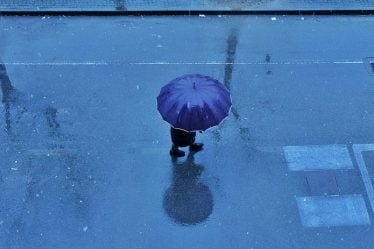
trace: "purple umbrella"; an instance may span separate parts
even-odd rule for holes
[[[203,131],[211,127],[219,124],[224,118],[228,116],[230,108],[232,104],[230,94],[223,84],[216,80],[208,76],[204,76],[199,74],[192,74],[179,77],[173,80],[163,87],[162,88],[158,97],[157,98],[157,107],[163,119],[169,123],[174,127],[188,131]]]

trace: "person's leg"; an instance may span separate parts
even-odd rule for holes
[[[203,143],[195,143],[196,133],[197,132],[193,132],[192,134],[191,132],[191,139],[189,147],[190,151],[196,152],[202,150],[203,146]]]
[[[185,152],[181,150],[180,150],[177,148],[179,147],[174,144],[172,144],[172,146],[170,150],[170,155],[173,156],[177,157],[181,157],[185,156]]]
[[[194,151],[196,152],[202,150],[203,146],[203,143],[194,143],[190,145],[190,151]]]

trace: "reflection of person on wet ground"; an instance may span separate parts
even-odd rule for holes
[[[163,206],[168,216],[172,218],[176,223],[184,225],[191,225],[200,223],[204,221],[209,217],[213,210],[213,197],[209,187],[199,181],[199,178],[204,168],[200,165],[194,163],[194,152],[190,152],[185,162],[179,164],[176,158],[172,158],[173,170],[172,186],[167,189],[164,195]]]
[[[171,127],[170,133],[171,133],[172,146],[170,150],[170,155],[173,156],[177,157],[181,157],[185,156],[185,152],[179,149],[178,147],[184,147],[188,146],[190,147],[190,151],[192,151],[196,152],[202,150],[203,144],[201,143],[195,143],[196,132],[191,132],[185,131],[181,129],[178,129]]]

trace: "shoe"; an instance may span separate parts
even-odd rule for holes
[[[185,152],[180,150],[170,150],[169,152],[171,156],[177,157],[181,157],[185,156]]]
[[[202,150],[203,146],[203,144],[201,143],[195,143],[191,145],[190,146],[190,151],[198,151]]]

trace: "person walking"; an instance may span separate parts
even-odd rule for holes
[[[203,147],[203,143],[195,143],[196,131],[201,132],[218,125],[228,116],[232,103],[230,93],[226,87],[216,79],[208,76],[197,74],[189,74],[177,78],[162,87],[157,99],[157,108],[163,119],[171,125],[171,134],[172,146],[170,150],[170,155],[174,157],[182,157],[185,155],[184,151],[179,150],[179,147],[184,147],[189,146],[190,151],[200,151]]]
[[[177,157],[181,157],[185,156],[185,152],[181,150],[179,150],[179,147],[184,147],[189,146],[190,151],[196,152],[202,150],[203,146],[203,143],[195,143],[196,132],[191,132],[185,131],[181,129],[178,129],[171,127],[170,131],[172,143],[172,146],[170,150],[170,155],[173,156]]]

